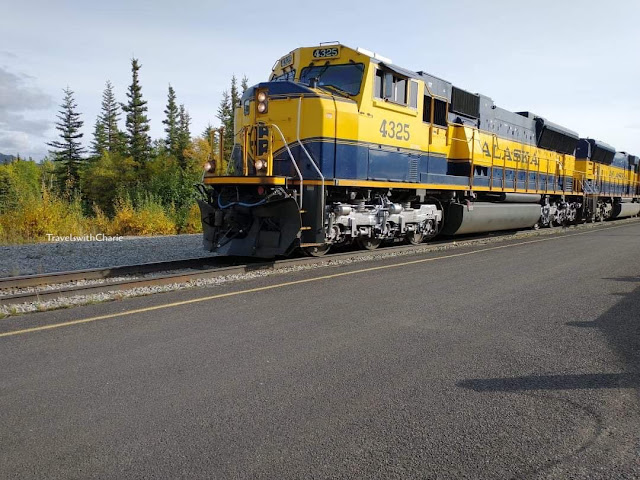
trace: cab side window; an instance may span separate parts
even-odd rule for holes
[[[428,95],[424,95],[423,106],[423,122],[430,123],[431,123],[431,111],[432,97]]]
[[[447,102],[437,98],[433,98],[429,95],[424,95],[423,106],[423,122],[429,123],[431,122],[432,108],[433,110],[433,124],[436,125],[446,127],[448,123],[447,120]]]
[[[375,71],[374,88],[374,97],[386,100],[400,105],[404,105],[413,108],[417,108],[418,83],[414,81],[389,71],[380,68]]]
[[[446,127],[448,123],[447,120],[447,102],[436,98],[434,100],[434,124],[441,126]]]

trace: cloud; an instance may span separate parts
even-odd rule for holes
[[[51,128],[52,122],[37,118],[39,111],[49,109],[54,105],[53,98],[36,87],[32,85],[34,78],[24,73],[13,73],[0,66],[0,152],[34,153],[42,149],[33,146],[43,144],[46,132]],[[10,52],[0,52],[3,56],[12,56]]]
[[[0,144],[4,153],[24,152],[30,150],[32,146],[31,145],[28,134],[23,132],[9,131],[0,132]]]
[[[27,84],[27,80],[34,78],[24,74],[19,75],[12,73],[1,67],[0,68],[0,111],[4,110],[18,112],[32,110],[36,110],[49,108],[53,103],[52,97],[36,88]]]
[[[51,121],[39,119],[27,119],[22,115],[0,110],[0,131],[18,131],[37,136],[43,136],[47,130],[51,129],[52,123]]]
[[[7,51],[0,51],[0,56],[3,57],[13,59],[17,59],[18,57],[17,55],[11,52]]]

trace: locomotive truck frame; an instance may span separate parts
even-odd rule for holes
[[[324,255],[332,245],[355,243],[364,248],[375,249],[384,241],[405,241],[416,245],[441,233],[449,235],[546,226],[633,216],[640,214],[639,159],[595,139],[581,138],[577,133],[529,112],[513,112],[500,108],[486,95],[470,93],[426,72],[415,72],[396,66],[388,59],[363,49],[354,49],[338,44],[295,49],[275,62],[269,81],[247,88],[235,110],[234,143],[231,158],[207,163],[199,189],[205,248],[218,254],[264,257],[287,255],[299,247],[312,255]]]

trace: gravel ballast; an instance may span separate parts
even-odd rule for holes
[[[208,255],[202,245],[202,234],[146,237],[122,237],[122,241],[106,241],[50,242],[10,246],[0,246],[0,277],[80,270],[165,261],[202,257]]]
[[[436,251],[455,249],[464,246],[493,244],[509,238],[519,238],[524,241],[538,237],[552,236],[561,232],[580,234],[578,232],[606,226],[602,224],[589,224],[563,229],[526,230],[513,234],[499,235],[475,239],[463,239],[453,240],[436,245],[426,244],[422,246],[400,250],[384,249],[368,252],[353,252],[353,256],[325,257],[318,259],[318,264],[298,265],[276,269],[259,270],[237,274],[225,275],[214,278],[198,279],[166,285],[150,286],[93,294],[72,296],[46,301],[31,302],[9,305],[0,305],[0,318],[25,313],[63,308],[126,298],[197,287],[210,287],[230,282],[298,271],[370,261]],[[639,221],[635,218],[615,221],[620,225]],[[104,283],[103,279],[96,283]]]

